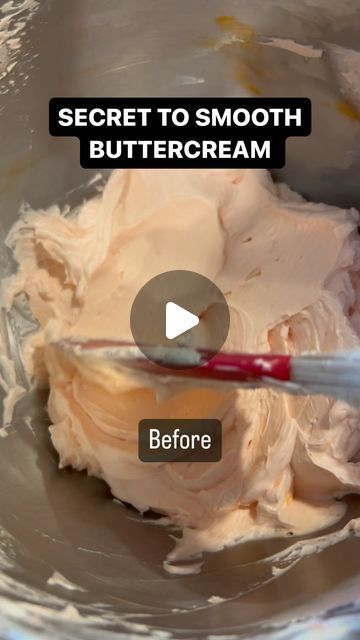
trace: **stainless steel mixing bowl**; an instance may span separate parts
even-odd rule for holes
[[[313,101],[313,136],[287,141],[287,165],[279,176],[309,198],[345,206],[360,206],[359,170],[360,0],[186,0],[14,0],[0,3],[0,119],[2,150],[0,161],[1,234],[0,266],[3,277],[15,268],[3,241],[24,200],[34,208],[46,207],[57,201],[75,206],[97,186],[86,187],[92,174],[80,168],[77,140],[51,139],[48,134],[47,103],[51,96],[239,96],[254,92],[264,95],[309,96]],[[272,575],[263,559],[291,544],[294,540],[262,541],[207,555],[202,573],[192,576],[168,576],[161,565],[172,544],[168,531],[113,500],[104,484],[78,472],[57,469],[57,459],[47,432],[46,391],[32,391],[18,404],[12,424],[0,444],[0,636],[6,638],[71,637],[86,638],[131,637],[226,638],[263,636],[280,638],[359,637],[359,544],[354,538],[294,563],[280,578]],[[277,47],[226,45],[218,39],[224,36],[217,16],[233,16],[255,30],[256,37],[271,36],[315,46],[321,55],[300,54]],[[359,501],[350,497],[348,517],[359,512]]]

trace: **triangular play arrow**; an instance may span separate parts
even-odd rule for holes
[[[166,305],[166,338],[171,340],[175,338],[198,325],[199,323],[199,317],[173,302],[168,302]]]

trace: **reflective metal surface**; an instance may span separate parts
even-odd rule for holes
[[[344,206],[360,206],[359,169],[360,119],[358,115],[360,6],[358,0],[340,3],[336,0],[195,0],[55,0],[44,2],[20,0],[0,4],[0,66],[8,56],[1,82],[0,124],[2,147],[0,162],[0,269],[3,277],[15,268],[3,241],[24,200],[36,208],[67,202],[74,207],[97,188],[85,186],[92,174],[80,168],[77,140],[51,139],[48,134],[47,103],[51,96],[222,96],[240,96],[256,91],[263,95],[306,95],[313,99],[313,136],[287,142],[287,166],[280,176],[307,197]],[[153,523],[154,513],[144,517],[112,500],[105,485],[80,473],[57,469],[57,457],[49,442],[45,392],[32,392],[19,403],[7,437],[0,439],[0,635],[11,638],[16,632],[37,638],[44,631],[63,638],[142,637],[254,637],[264,633],[275,638],[302,637],[359,637],[358,613],[360,556],[358,540],[351,538],[317,554],[288,563],[288,570],[276,577],[263,559],[293,544],[294,540],[263,541],[226,550],[206,557],[203,572],[194,576],[168,576],[161,563],[173,544],[168,530]],[[224,45],[218,16],[232,16],[254,29],[259,39],[264,36],[295,40],[324,51],[321,57],[307,57],[275,47]],[[19,11],[12,24],[25,23],[15,36],[17,44],[2,36],[9,31],[8,12]],[[349,514],[335,529],[360,512],[358,500],[349,497]]]

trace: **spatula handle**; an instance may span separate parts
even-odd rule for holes
[[[290,381],[291,377],[291,356],[284,354],[277,355],[271,354],[263,354],[259,355],[255,354],[222,353],[220,352],[207,362],[206,362],[196,370],[196,374],[202,377],[212,377],[218,379],[242,382],[247,382],[260,381],[264,378],[271,378],[280,381]]]

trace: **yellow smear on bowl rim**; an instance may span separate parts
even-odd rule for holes
[[[222,16],[218,16],[215,18],[215,22],[220,29],[226,32],[228,32],[240,39],[244,45],[249,44],[254,44],[256,37],[256,33],[254,29],[248,25],[238,20],[233,16],[228,16],[224,15]]]
[[[356,105],[352,104],[352,103],[345,99],[339,99],[336,103],[336,108],[341,114],[354,121],[360,122],[360,112]]]

